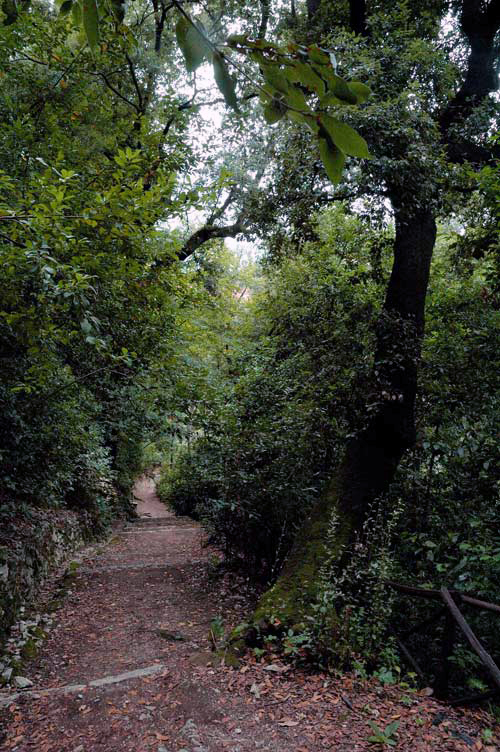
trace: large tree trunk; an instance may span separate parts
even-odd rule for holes
[[[318,572],[327,559],[340,562],[346,554],[346,547],[354,541],[361,530],[372,501],[387,490],[403,454],[415,441],[415,403],[418,367],[424,324],[425,301],[436,231],[434,216],[430,209],[416,212],[396,206],[396,232],[393,267],[382,312],[377,325],[377,347],[374,362],[371,393],[367,395],[365,424],[349,442],[335,477],[301,529],[278,581],[262,598],[255,615],[255,620],[269,622],[274,616],[287,625],[298,624],[318,595]],[[333,519],[335,523],[333,545],[331,537]]]
[[[425,301],[436,231],[434,215],[430,209],[416,211],[413,206],[401,206],[398,202],[398,191],[391,191],[396,223],[393,269],[377,331],[377,347],[374,362],[372,388],[366,403],[366,423],[349,443],[335,477],[301,529],[278,581],[262,598],[255,614],[255,621],[268,621],[274,616],[289,625],[300,622],[318,595],[318,581],[321,568],[328,560],[341,566],[345,562],[346,548],[360,532],[371,502],[388,489],[402,455],[415,441],[414,413],[419,359],[424,325]],[[478,149],[472,139],[464,144],[459,128],[498,85],[496,35],[500,29],[500,0],[461,0],[459,14],[460,28],[470,47],[466,73],[461,86],[441,113],[438,122],[450,161],[463,162],[465,158],[478,165],[492,158],[493,150]],[[368,36],[366,4],[357,0],[349,0],[352,30]],[[319,2],[312,0],[308,5],[309,16],[317,14]],[[334,518],[336,523],[333,542],[328,537]]]

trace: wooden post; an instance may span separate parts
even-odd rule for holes
[[[442,587],[441,592],[443,600],[448,607],[451,615],[454,620],[458,625],[464,634],[473,650],[475,651],[490,674],[497,687],[500,689],[500,670],[490,655],[482,645],[464,618],[447,588]]]
[[[436,678],[435,687],[434,687],[436,696],[440,699],[447,699],[449,695],[449,682],[451,669],[450,658],[453,652],[455,637],[455,622],[450,612],[445,613],[445,621],[442,644],[440,671]]]
[[[418,662],[410,652],[402,641],[392,629],[393,634],[400,649],[410,665],[423,682],[425,681],[424,673]]]
[[[438,590],[416,587],[385,579],[385,584],[406,595],[434,600],[441,600],[445,607],[445,621],[441,651],[441,662],[437,674],[434,686],[436,696],[443,699],[447,699],[449,694],[449,685],[451,669],[450,659],[453,652],[457,625],[463,633],[472,648],[477,654],[496,685],[496,689],[473,696],[460,698],[451,704],[472,704],[500,695],[500,669],[491,656],[482,645],[466,621],[458,606],[456,601],[483,610],[500,614],[500,605],[487,602],[461,591],[451,591],[444,587]],[[443,611],[437,612],[420,623],[406,630],[400,637],[396,636],[399,646],[409,663],[419,674],[422,670],[402,641],[416,632],[420,632],[432,624],[440,617]]]

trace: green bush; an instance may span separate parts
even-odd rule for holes
[[[372,322],[381,298],[380,282],[370,265],[370,253],[373,236],[360,220],[345,215],[342,210],[326,211],[318,222],[319,243],[311,243],[302,255],[284,262],[277,274],[272,274],[268,290],[256,301],[254,340],[232,364],[232,372],[239,375],[231,384],[223,383],[224,396],[216,395],[208,412],[188,453],[181,456],[160,484],[164,498],[178,511],[198,516],[229,559],[242,565],[256,576],[271,577],[277,573],[292,543],[295,532],[331,473],[332,465],[337,461],[347,432],[359,418],[357,396],[369,370],[373,335]]]
[[[318,222],[319,241],[311,242],[299,257],[285,260],[256,307],[256,343],[248,347],[234,367],[237,376],[221,401],[217,399],[190,447],[163,476],[162,492],[177,512],[199,517],[230,561],[245,567],[251,577],[275,578],[302,521],[333,471],[348,437],[364,419],[359,409],[371,363],[369,358],[385,266],[372,266],[370,254],[374,238],[361,222],[336,211],[327,211]],[[418,442],[404,458],[391,488],[367,522],[350,567],[340,576],[324,568],[322,587],[313,622],[307,626],[307,646],[322,662],[398,668],[398,651],[387,636],[396,610],[401,629],[430,614],[428,604],[409,602],[389,591],[383,579],[391,578],[419,585],[465,589],[500,603],[500,538],[499,466],[496,441],[500,396],[498,381],[499,310],[491,291],[490,259],[486,256],[463,269],[455,261],[452,242],[443,234],[433,267],[417,409]],[[470,613],[475,628],[491,646],[497,644],[493,620]],[[432,678],[439,650],[440,627],[428,639],[427,671]],[[456,662],[474,667],[476,681],[484,681],[465,645],[457,644]]]

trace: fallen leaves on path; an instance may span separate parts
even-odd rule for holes
[[[38,689],[78,683],[158,663],[165,668],[152,675],[107,686],[87,687],[76,693],[39,696],[25,693],[0,712],[6,730],[0,744],[8,752],[175,752],[183,749],[192,752],[249,752],[256,749],[265,752],[365,752],[382,748],[369,742],[374,727],[382,730],[392,723],[398,724],[394,737],[401,752],[499,752],[500,734],[492,719],[482,709],[457,710],[438,703],[424,690],[416,693],[351,676],[336,678],[294,667],[280,660],[258,659],[250,652],[238,670],[212,661],[208,639],[211,621],[222,616],[226,630],[243,620],[253,604],[254,594],[247,582],[228,573],[215,579],[208,559],[215,553],[203,545],[202,533],[192,522],[166,516],[115,535],[112,545],[82,555],[76,582],[57,614],[57,624],[43,645],[39,656],[24,670]],[[157,501],[148,494],[147,502],[152,510]],[[192,661],[195,655],[208,657],[198,662]],[[164,637],[181,634],[183,640]]]

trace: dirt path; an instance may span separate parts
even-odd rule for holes
[[[136,508],[137,514],[141,517],[152,518],[156,519],[172,517],[172,513],[167,508],[159,499],[156,494],[155,485],[155,477],[153,473],[153,478],[149,475],[145,475],[138,479],[134,488],[134,496],[137,501]]]
[[[225,629],[240,621],[248,610],[251,597],[242,581],[228,575],[225,579],[213,578],[210,550],[202,546],[202,532],[191,520],[173,517],[156,499],[153,482],[143,477],[134,488],[140,513],[147,516],[120,531],[105,547],[84,550],[76,577],[57,615],[57,622],[38,655],[22,672],[34,683],[31,691],[0,693],[1,712],[6,728],[3,748],[17,752],[202,752],[266,750],[270,752],[318,752],[325,749],[349,752],[372,749],[370,719],[382,727],[392,720],[400,719],[398,750],[497,750],[494,738],[483,745],[480,734],[491,722],[479,711],[463,716],[428,699],[348,677],[338,680],[294,670],[278,661],[261,663],[251,654],[239,669],[216,664],[207,639],[212,618],[222,617]]]

